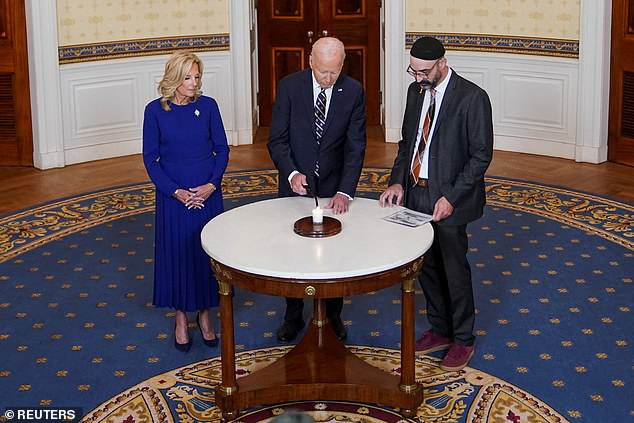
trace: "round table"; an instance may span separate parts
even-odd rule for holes
[[[415,228],[382,220],[402,207],[381,208],[376,200],[357,198],[352,202],[348,213],[335,216],[328,209],[324,214],[338,219],[342,226],[341,232],[331,237],[311,238],[298,235],[293,230],[294,221],[311,214],[315,200],[305,197],[291,197],[260,201],[230,210],[216,217],[203,228],[201,238],[219,284],[221,324],[222,383],[215,388],[216,403],[227,420],[234,420],[241,410],[258,405],[301,400],[344,400],[377,403],[399,408],[404,416],[411,417],[423,400],[423,387],[415,381],[414,320],[414,297],[415,283],[423,258],[433,239],[433,229],[429,223]],[[288,353],[274,363],[247,376],[236,379],[233,304],[233,285],[263,294],[289,297],[314,299],[314,315],[302,340]],[[326,317],[324,299],[373,292],[397,284],[402,284],[401,363],[401,376],[395,376],[376,368],[350,352],[337,338]],[[323,207],[329,199],[320,199]]]

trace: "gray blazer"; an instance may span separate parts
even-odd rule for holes
[[[493,130],[491,105],[487,93],[482,89],[453,71],[443,98],[436,122],[429,154],[429,174],[428,189],[434,202],[443,196],[453,205],[454,209],[453,215],[437,223],[441,225],[462,225],[475,220],[482,216],[486,199],[485,192],[484,175],[492,159],[493,147]],[[392,170],[389,185],[399,183],[404,187],[405,193],[404,205],[411,191],[412,181],[410,175],[411,160],[413,156],[418,126],[423,104],[424,92],[417,83],[413,82],[408,89],[406,106],[402,128],[402,137]]]

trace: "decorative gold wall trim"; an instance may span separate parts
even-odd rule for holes
[[[417,38],[425,35],[437,37],[442,42],[448,50],[478,51],[535,55],[564,57],[569,58],[578,58],[579,52],[579,41],[573,40],[552,39],[532,37],[509,36],[474,34],[453,34],[408,32],[406,35],[406,48],[410,48]]]
[[[59,63],[64,64],[88,61],[95,61],[140,56],[166,54],[178,49],[187,49],[195,51],[229,50],[230,44],[230,34],[215,34],[213,35],[204,35],[148,39],[105,42],[100,43],[62,46],[58,48]]]

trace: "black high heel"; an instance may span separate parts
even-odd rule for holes
[[[205,339],[204,336],[202,329],[200,325],[199,317],[199,313],[197,313],[196,321],[202,338],[205,345],[209,347],[214,347],[218,346],[219,342],[219,337],[216,335],[213,339],[209,340]]]
[[[174,341],[174,345],[177,350],[185,353],[189,351],[191,347],[192,343],[191,337],[190,337],[188,342],[183,344],[179,343],[178,342],[176,338],[176,332],[175,334]],[[175,332],[177,326],[175,322],[175,326],[174,330]]]

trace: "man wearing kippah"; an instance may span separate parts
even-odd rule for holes
[[[407,99],[398,151],[392,170],[388,188],[380,196],[381,207],[403,204],[408,208],[433,215],[434,241],[426,253],[419,280],[427,301],[427,316],[431,327],[415,344],[417,354],[448,350],[440,365],[443,370],[454,371],[465,368],[475,351],[474,321],[475,310],[470,267],[467,257],[468,246],[467,225],[482,216],[485,203],[484,176],[492,158],[493,142],[492,112],[489,97],[484,90],[459,75],[448,66],[444,46],[434,37],[421,37],[414,43],[410,52],[410,64],[406,71],[415,79],[408,88]]]

